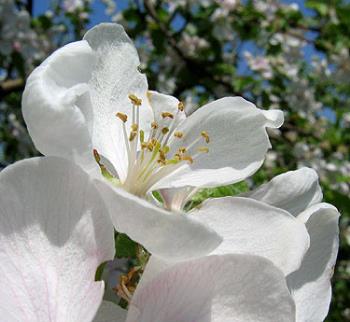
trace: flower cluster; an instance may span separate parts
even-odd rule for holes
[[[331,205],[323,202],[316,172],[308,167],[280,175],[254,190],[234,197],[212,198],[189,210],[186,206],[198,189],[236,183],[249,177],[260,168],[271,145],[266,128],[275,129],[283,124],[283,113],[279,110],[262,110],[241,97],[225,97],[204,105],[188,116],[185,104],[171,96],[148,90],[147,78],[140,71],[140,62],[135,47],[121,26],[116,24],[101,24],[88,31],[83,40],[71,43],[57,50],[32,72],[27,81],[22,102],[22,111],[30,135],[36,147],[44,156],[20,161],[6,168],[0,175],[0,259],[1,267],[0,314],[5,321],[125,321],[129,322],[258,321],[322,321],[327,314],[331,296],[330,282],[338,248],[338,210]],[[115,231],[126,236],[137,243],[137,258],[120,278],[111,297],[105,291],[105,282],[100,280],[96,271],[104,262],[115,259]],[[235,6],[235,2],[227,1],[226,6]]]

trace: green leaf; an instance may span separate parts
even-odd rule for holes
[[[117,233],[115,239],[116,258],[136,258],[137,254],[137,243],[132,240],[125,234],[121,233]]]
[[[196,194],[194,196],[190,202],[186,205],[185,209],[188,210],[192,209],[192,208],[197,206],[201,203],[207,199],[212,198],[218,198],[228,196],[235,196],[241,193],[245,192],[249,190],[248,187],[247,183],[243,181],[235,184],[213,188],[206,188],[201,190]]]

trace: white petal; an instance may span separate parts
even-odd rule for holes
[[[94,282],[96,268],[102,262],[112,258],[114,253],[113,230],[102,201],[96,189],[86,173],[75,165],[61,158],[50,157],[48,158],[38,158],[21,161],[5,169],[0,175],[0,265],[1,269],[0,280],[0,315],[2,321],[57,321],[71,322],[92,320],[102,300],[104,288],[103,282]]]
[[[251,199],[236,197],[227,197],[208,200],[197,210],[193,211],[189,214],[215,230],[218,234],[222,236],[224,241],[213,253],[217,254],[240,253],[244,254],[247,253],[262,256],[270,260],[287,275],[300,267],[303,257],[309,246],[309,237],[304,224],[288,213],[283,210],[261,203]]]
[[[296,216],[297,215],[308,207],[321,201],[322,199],[322,192],[318,180],[318,175],[313,169],[305,167],[295,171],[291,171],[277,176],[267,183],[259,187],[253,191],[242,195],[242,196],[252,198],[285,210]]]
[[[131,124],[130,116],[132,113],[132,105],[127,95],[133,94],[142,99],[142,105],[140,108],[140,127],[147,130],[153,118],[152,110],[148,104],[147,93],[148,86],[146,76],[142,74],[137,70],[140,63],[136,49],[121,25],[110,23],[102,23],[88,31],[84,38],[90,45],[96,56],[96,62],[92,72],[92,76],[89,82],[91,99],[93,107],[93,146],[104,156],[110,160],[116,169],[121,179],[126,178],[127,164],[126,149],[122,135],[121,121],[115,115],[118,111],[129,115],[129,120],[127,124]]]
[[[339,214],[335,207],[328,204],[322,203],[314,205],[298,216],[298,219],[305,221],[305,223],[311,238],[311,244],[299,270],[289,275],[287,280],[296,303],[297,321],[302,322],[312,321],[316,322],[324,320],[328,312],[331,298],[331,285],[330,280],[332,276],[339,246],[339,231],[338,224]]]
[[[92,155],[92,149],[96,148],[101,155],[105,157],[113,164],[121,178],[125,177],[127,165],[126,151],[122,134],[122,123],[115,115],[118,111],[131,115],[132,107],[128,95],[132,93],[142,98],[143,104],[140,110],[141,127],[148,128],[153,116],[147,100],[147,79],[137,69],[140,62],[135,48],[122,26],[115,24],[100,24],[89,31],[85,36],[85,40],[72,43],[56,51],[29,76],[23,97],[23,114],[30,134],[38,150],[45,155],[61,156],[68,159],[72,159],[89,170],[95,165]]]
[[[211,256],[191,261],[180,263],[161,273],[134,295],[128,315],[127,322],[224,322],[253,321],[257,322],[268,321],[294,321],[294,304],[287,287],[283,274],[268,261],[260,257],[245,255],[225,255],[223,256]]]
[[[209,253],[219,245],[221,241],[221,237],[215,232],[208,227],[198,222],[195,218],[191,218],[181,213],[172,213],[157,207],[148,202],[133,195],[121,189],[114,187],[105,181],[96,180],[96,183],[102,195],[109,210],[114,225],[117,231],[125,233],[132,239],[141,244],[150,252],[164,258],[171,258],[175,260],[185,259],[199,256]]]
[[[67,45],[56,51],[39,66],[34,71],[28,78],[22,100],[22,112],[30,135],[37,149],[45,155],[58,156],[74,160],[89,168],[89,162],[93,162],[92,155],[91,136],[89,131],[92,127],[91,120],[91,106],[87,83],[91,77],[92,67],[95,61],[95,55],[86,41],[79,41]]]
[[[155,91],[149,91],[147,96],[154,115],[154,120],[162,127],[166,126],[173,129],[187,117],[184,111],[179,111],[178,107],[179,103],[178,99],[172,96],[159,93]],[[164,119],[162,116],[162,112],[170,112],[175,117],[172,119]]]
[[[125,322],[127,314],[127,310],[123,309],[119,306],[111,302],[107,301],[103,301],[93,322]]]
[[[199,136],[202,131],[207,131],[210,136],[209,153],[203,154],[190,165],[184,166],[173,175],[160,182],[156,187],[207,186],[217,186],[237,182],[253,174],[262,164],[270,144],[266,131],[266,127],[279,127],[283,121],[283,115],[281,111],[264,111],[257,109],[255,105],[239,97],[226,97],[205,105],[190,116],[176,129],[184,133],[184,138],[180,140],[175,138],[169,143],[173,152],[182,146],[187,147]],[[202,139],[198,145],[188,152],[192,155],[196,154],[197,146],[207,146]]]

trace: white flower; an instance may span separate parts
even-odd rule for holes
[[[286,275],[289,287],[296,303],[297,321],[323,321],[328,312],[331,296],[331,286],[330,281],[335,263],[339,244],[338,239],[339,230],[338,225],[339,214],[336,208],[329,204],[321,203],[322,195],[316,172],[308,168],[303,168],[296,171],[291,171],[276,177],[268,183],[251,192],[238,197],[230,197],[211,199],[204,202],[199,209],[195,209],[187,214],[212,227],[224,240],[211,254],[252,254],[262,256],[270,260]],[[184,204],[181,195],[185,199],[189,191],[179,190],[167,190],[163,195],[169,208],[176,207]],[[152,255],[145,273],[148,279],[166,267],[171,266],[173,262],[165,262]]]
[[[216,247],[220,240],[216,234],[194,219],[165,211],[140,198],[146,198],[151,191],[162,188],[189,186],[214,186],[240,181],[255,172],[261,165],[270,145],[265,127],[280,127],[284,118],[281,111],[262,111],[240,97],[227,97],[205,105],[187,118],[179,101],[173,97],[148,91],[147,78],[138,71],[139,61],[135,48],[121,26],[114,24],[101,24],[88,32],[82,41],[72,43],[56,51],[33,72],[28,79],[23,97],[23,114],[30,134],[38,150],[45,155],[63,157],[78,164],[99,181],[98,185],[101,190],[116,229],[127,234],[152,252],[161,256],[190,257],[202,255]],[[102,176],[93,156],[93,150],[97,151],[95,157],[104,173],[115,177],[108,181]]]

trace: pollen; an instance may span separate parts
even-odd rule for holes
[[[162,128],[161,132],[163,133],[161,134],[165,134],[164,135],[168,133],[169,132],[169,128],[168,127],[164,127],[165,128]]]
[[[142,100],[135,95],[133,94],[129,94],[128,98],[129,98],[132,103],[136,106],[141,106],[142,102]]]
[[[193,163],[193,158],[192,157],[188,155],[185,155],[180,158],[182,159],[180,160],[187,161],[191,164]]]
[[[198,152],[207,153],[209,152],[209,148],[207,147],[200,147],[196,150],[198,150]]]
[[[151,124],[151,128],[154,129],[158,129],[158,125],[157,122],[153,121]]]
[[[174,136],[177,138],[182,138],[184,136],[183,132],[178,131],[174,133]]]
[[[174,117],[174,115],[172,113],[168,112],[162,112],[162,118],[168,118],[173,119]]]
[[[132,131],[130,132],[129,141],[133,141],[137,135],[137,132],[136,131]]]
[[[208,133],[206,131],[202,131],[201,134],[201,135],[205,140],[206,143],[209,143],[210,141],[210,139]]]
[[[183,112],[185,107],[183,102],[180,101],[178,104],[178,110],[182,112]]]
[[[117,115],[116,116],[125,123],[127,122],[128,116],[126,114],[119,112],[115,114]]]

